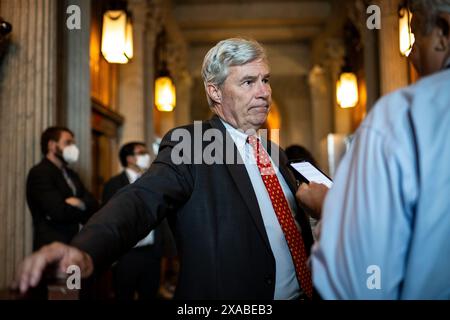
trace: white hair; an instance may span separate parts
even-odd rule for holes
[[[202,76],[206,92],[207,99],[210,106],[213,106],[213,102],[210,98],[207,91],[207,84],[213,84],[219,87],[224,83],[228,75],[228,67],[233,66],[239,66],[260,59],[267,60],[266,54],[264,49],[257,41],[238,38],[231,38],[219,42],[212,48],[208,52],[205,56],[202,67]]]
[[[409,5],[410,9],[413,14],[418,14],[424,18],[424,22],[420,29],[424,34],[428,34],[437,24],[438,19],[438,14],[441,12],[450,13],[450,0],[410,0]]]

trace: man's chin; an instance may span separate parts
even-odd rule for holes
[[[255,128],[257,127],[258,129],[262,127],[265,123],[267,119],[267,114],[261,114],[259,115],[255,115],[252,120],[252,124]]]

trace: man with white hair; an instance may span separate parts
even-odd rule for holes
[[[324,299],[450,299],[450,112],[450,0],[411,0],[412,27],[415,37],[415,42],[410,58],[422,79],[415,84],[381,98],[357,131],[351,149],[345,156],[338,169],[334,184],[326,196],[322,211],[323,198],[327,187],[318,184],[302,185],[297,193],[297,198],[319,215],[322,210],[321,239],[314,245],[311,259],[314,286]]]
[[[310,299],[313,295],[311,276],[306,262],[313,239],[307,217],[295,202],[296,182],[287,165],[287,159],[279,147],[261,139],[255,132],[265,123],[271,104],[270,72],[264,50],[257,42],[237,38],[221,41],[206,54],[203,65],[202,74],[209,104],[215,115],[211,120],[171,130],[162,141],[158,155],[149,170],[136,182],[122,189],[93,217],[69,246],[57,243],[46,247],[24,261],[16,279],[22,292],[37,284],[47,263],[56,262],[63,271],[68,265],[78,264],[86,276],[106,265],[128,250],[167,217],[174,235],[180,259],[180,272],[175,297],[186,299]]]

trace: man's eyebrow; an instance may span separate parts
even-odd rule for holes
[[[259,77],[257,76],[246,75],[244,76],[240,79],[241,82],[251,80],[255,80]],[[268,74],[263,75],[263,79],[265,79],[270,77],[270,73],[266,73]]]
[[[256,80],[257,78],[257,76],[246,75],[244,76],[240,79],[241,82],[251,80]]]

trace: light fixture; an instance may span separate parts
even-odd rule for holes
[[[126,9],[126,2],[120,2],[120,5],[115,6],[112,10],[107,10],[103,15],[102,36],[101,51],[106,60],[110,63],[117,63],[124,64],[129,62],[133,56],[133,36],[131,16]]]
[[[399,18],[399,41],[400,53],[404,56],[409,56],[413,46],[414,42],[414,35],[411,31],[411,23],[412,13],[408,8],[406,4],[402,4],[399,8],[398,14]]]
[[[359,98],[358,93],[358,87],[357,78],[355,74],[351,72],[342,72],[339,77],[336,88],[336,94],[337,102],[341,108],[351,108],[356,106]]]
[[[155,104],[158,110],[164,112],[172,112],[176,105],[176,93],[175,86],[167,70],[167,69],[159,72],[158,76],[155,81]]]
[[[176,91],[174,83],[170,75],[170,73],[167,67],[166,46],[166,41],[165,32],[164,29],[158,37],[158,48],[157,65],[158,65],[155,83],[155,105],[158,110],[164,112],[172,112],[176,105]]]

